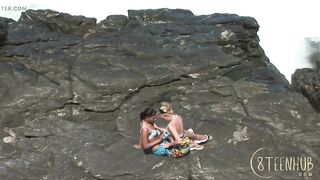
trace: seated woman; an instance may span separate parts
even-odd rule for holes
[[[168,148],[169,144],[165,142],[163,142],[163,134],[162,129],[157,127],[154,122],[156,118],[156,110],[152,108],[149,107],[140,113],[140,117],[141,123],[140,122],[141,127],[140,132],[140,144],[136,145],[133,146],[138,149],[142,148],[143,149],[145,153],[151,153],[158,156],[171,156],[172,154],[171,150],[169,149]]]
[[[172,146],[176,144],[181,144],[181,141],[185,135],[187,137],[190,139],[190,150],[199,150],[203,149],[203,146],[197,144],[208,142],[207,141],[213,137],[206,135],[202,135],[193,133],[193,131],[184,130],[183,121],[182,117],[173,113],[173,110],[171,104],[164,102],[161,103],[160,112],[160,116],[157,116],[160,118],[170,123],[168,123],[168,124],[164,135],[168,137],[173,139],[173,141],[171,141],[169,145]]]

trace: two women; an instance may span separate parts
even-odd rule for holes
[[[182,117],[178,115],[173,113],[172,105],[166,102],[162,102],[159,110],[160,112],[160,116],[157,116],[160,118],[168,122],[165,133],[165,136],[172,137],[174,141],[171,145],[181,144],[181,140],[182,140],[186,137],[190,139],[190,149],[193,150],[200,150],[204,148],[203,146],[197,144],[208,142],[207,141],[212,137],[207,135],[202,135],[193,133],[193,131],[186,130],[185,131]]]
[[[152,153],[158,156],[164,155],[176,157],[181,157],[188,153],[189,151],[194,149],[199,150],[203,149],[203,146],[196,144],[207,142],[210,138],[210,136],[204,135],[195,134],[192,132],[184,130],[183,121],[180,115],[173,114],[172,106],[168,103],[162,103],[160,109],[160,114],[158,117],[168,122],[167,128],[161,128],[157,126],[154,122],[156,118],[156,111],[152,108],[147,108],[143,111],[140,114],[141,123],[140,124],[141,127],[140,132],[140,141],[139,145],[135,145],[136,148],[141,148],[147,153]]]
[[[156,112],[157,111],[152,108],[146,108],[145,110],[140,113],[140,121],[141,119],[140,127],[141,125],[140,132],[140,143],[139,145],[135,145],[136,148],[141,148],[143,149],[145,153],[152,153],[158,156],[164,155],[171,156],[171,151],[168,149],[169,145],[168,147],[169,144],[164,142],[163,139],[163,129],[157,127],[154,122],[155,122],[156,116]]]

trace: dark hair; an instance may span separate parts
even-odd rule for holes
[[[145,109],[140,114],[140,119],[141,121],[146,118],[152,116],[156,114],[158,112],[156,110],[150,107],[148,107]]]

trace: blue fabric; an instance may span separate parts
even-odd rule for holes
[[[168,149],[164,147],[160,144],[157,149],[153,152],[154,155],[159,156],[171,156],[172,154],[171,150]]]

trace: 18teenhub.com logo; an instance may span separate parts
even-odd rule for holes
[[[287,156],[277,155],[272,152],[270,148],[261,148],[256,150],[251,157],[250,162],[251,169],[255,175],[261,178],[271,178],[278,175],[289,177],[307,177],[309,178],[313,176],[314,162],[311,156]]]

